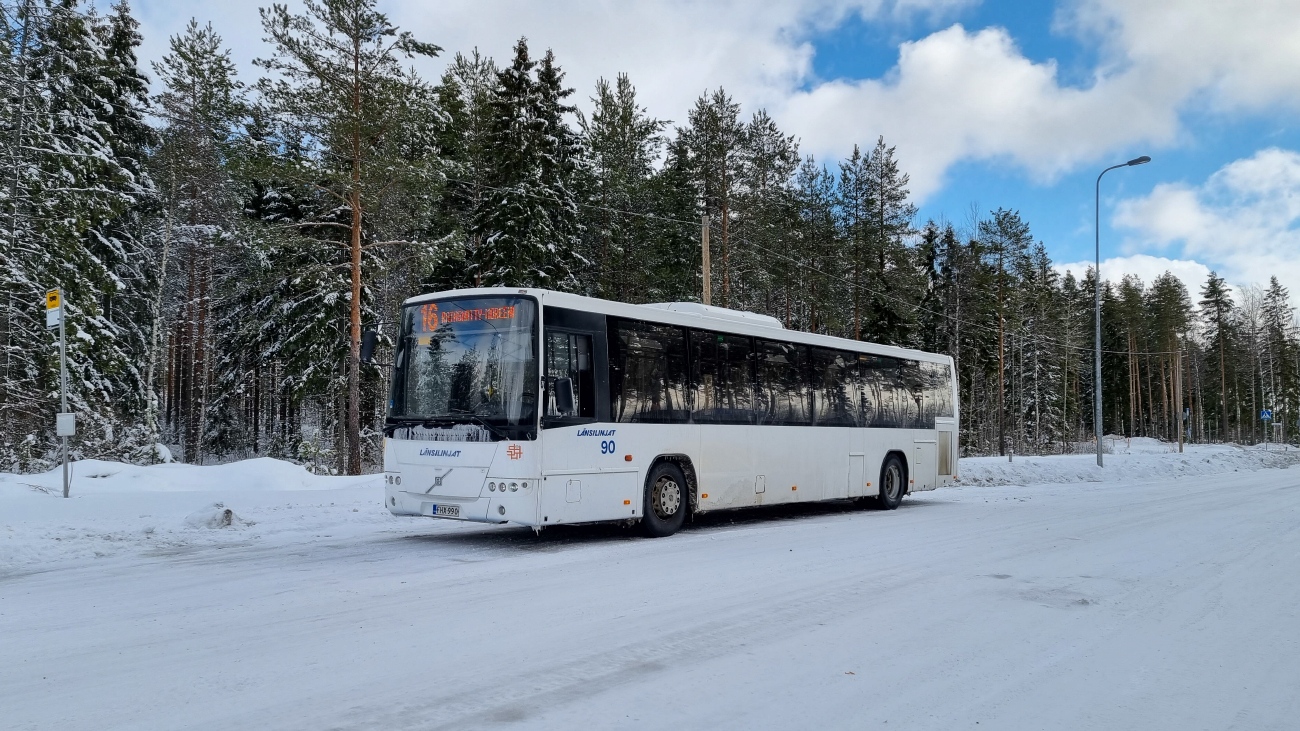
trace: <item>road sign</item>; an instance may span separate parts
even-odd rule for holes
[[[70,487],[70,475],[68,461],[68,436],[75,436],[75,416],[67,409],[66,329],[64,323],[62,304],[61,289],[56,288],[46,291],[46,303],[47,329],[59,329],[60,377],[60,410],[56,417],[56,435],[62,442],[63,484],[63,498],[69,497]]]
[[[1263,409],[1261,411],[1260,418],[1263,420],[1268,421],[1272,419],[1272,409]]]
[[[47,329],[51,329],[59,327],[62,321],[61,294],[60,289],[53,289],[46,292],[46,323]]]

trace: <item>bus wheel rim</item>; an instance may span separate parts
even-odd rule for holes
[[[888,467],[885,484],[886,497],[891,500],[897,496],[901,481],[901,477],[897,466],[892,464]]]
[[[668,477],[663,477],[656,482],[652,502],[655,513],[661,519],[667,519],[676,514],[681,504],[681,489],[676,481]]]

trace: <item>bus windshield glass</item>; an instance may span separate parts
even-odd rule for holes
[[[537,307],[534,300],[520,297],[454,298],[404,307],[390,410],[390,422],[406,423],[421,422],[430,428],[461,424],[476,424],[502,439],[529,438],[535,426],[538,382],[537,359]]]

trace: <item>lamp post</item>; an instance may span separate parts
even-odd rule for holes
[[[1095,193],[1095,252],[1096,256],[1094,296],[1095,302],[1095,343],[1094,426],[1098,467],[1103,466],[1102,423],[1102,380],[1101,357],[1101,320],[1100,297],[1101,281],[1100,272],[1099,222],[1099,196],[1100,182],[1105,173],[1118,168],[1139,165],[1150,162],[1151,158],[1144,155],[1124,163],[1106,168],[1098,175]]]

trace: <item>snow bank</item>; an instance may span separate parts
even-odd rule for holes
[[[283,491],[345,488],[373,481],[376,476],[336,477],[314,475],[302,467],[286,461],[270,458],[257,458],[220,465],[200,466],[176,463],[142,466],[99,460],[84,460],[71,463],[71,494],[76,496],[109,493],[142,492],[202,492],[227,489],[243,491]],[[61,467],[42,474],[26,475],[0,474],[0,495],[33,491],[62,495],[62,471]]]
[[[1098,468],[1095,454],[1036,456],[1017,456],[1010,462],[1004,457],[963,458],[959,462],[959,483],[963,485],[1027,485],[1057,483],[1089,483],[1168,479],[1172,477],[1252,471],[1271,468],[1287,468],[1300,463],[1300,450],[1280,445],[1245,447],[1233,444],[1185,445],[1184,452],[1178,454],[1176,445],[1149,438],[1107,438],[1107,447],[1110,451],[1104,455],[1105,467]]]
[[[142,466],[95,460],[73,462],[70,499],[62,499],[62,469],[34,475],[0,474],[0,576],[119,556],[177,555],[208,547],[281,547],[330,539],[355,540],[402,524],[383,508],[382,476],[337,477],[313,475],[301,466],[275,459],[262,458],[215,466],[168,464]]]

